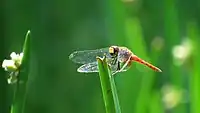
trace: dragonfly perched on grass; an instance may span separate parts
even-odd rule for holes
[[[98,66],[96,58],[97,56],[100,57],[106,56],[106,61],[110,67],[112,74],[117,74],[115,73],[120,72],[127,71],[131,65],[131,63],[135,61],[147,66],[153,70],[158,72],[162,72],[159,68],[151,64],[140,58],[134,54],[129,49],[125,47],[115,46],[111,46],[109,47],[93,50],[88,50],[80,51],[76,51],[71,54],[70,53],[69,59],[76,63],[83,64],[77,70],[78,72],[87,73],[98,72]]]

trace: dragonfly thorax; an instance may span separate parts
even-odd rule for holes
[[[118,54],[118,58],[117,58],[119,62],[125,62],[131,57],[132,53],[128,48],[124,47],[120,47]]]

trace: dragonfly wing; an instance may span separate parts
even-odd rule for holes
[[[111,57],[109,53],[109,48],[101,48],[103,49],[90,50],[80,51],[76,51],[71,54],[70,53],[69,59],[76,63],[85,64],[91,63],[96,61],[96,57],[99,56],[99,57],[103,57],[104,54],[106,54],[106,57],[109,58]]]
[[[93,62],[91,63],[85,64],[81,66],[77,69],[78,72],[83,73],[89,73],[98,72],[99,70],[98,71],[98,66],[97,62]],[[117,69],[117,64],[115,65],[109,65],[111,70],[111,73],[116,73]],[[123,72],[128,70],[127,66],[126,68],[123,68],[125,69],[117,72]]]
[[[98,72],[98,67],[97,62],[93,62],[91,63],[85,64],[81,66],[77,69],[77,71],[83,73],[87,73]]]

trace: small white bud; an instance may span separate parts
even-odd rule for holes
[[[2,64],[2,67],[6,70],[4,71],[9,71],[9,72],[17,70],[17,68],[14,61],[12,60],[4,60]]]
[[[12,52],[10,56],[13,61],[14,61],[16,66],[18,67],[22,64],[21,63],[23,57],[23,53],[17,54],[14,52]]]
[[[13,51],[10,55],[10,56],[12,60],[16,60],[18,58],[18,54],[17,54],[14,52]]]
[[[7,79],[8,84],[13,84],[17,82],[17,76],[11,75],[10,78]]]

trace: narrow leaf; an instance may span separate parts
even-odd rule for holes
[[[99,74],[102,90],[104,101],[106,112],[107,113],[121,113],[121,111],[118,98],[117,92],[115,84],[114,77],[113,77],[109,68],[109,67],[106,62],[106,58],[101,58],[97,57],[98,66],[99,70]]]
[[[23,54],[24,54],[23,56],[22,63],[19,70],[18,81],[16,85],[16,88],[14,93],[14,97],[13,104],[11,109],[11,113],[23,113],[24,111],[25,102],[26,98],[26,87],[28,86],[26,86],[28,79],[29,71],[29,67],[30,51],[30,31],[28,31],[26,35],[24,44],[23,49]]]

